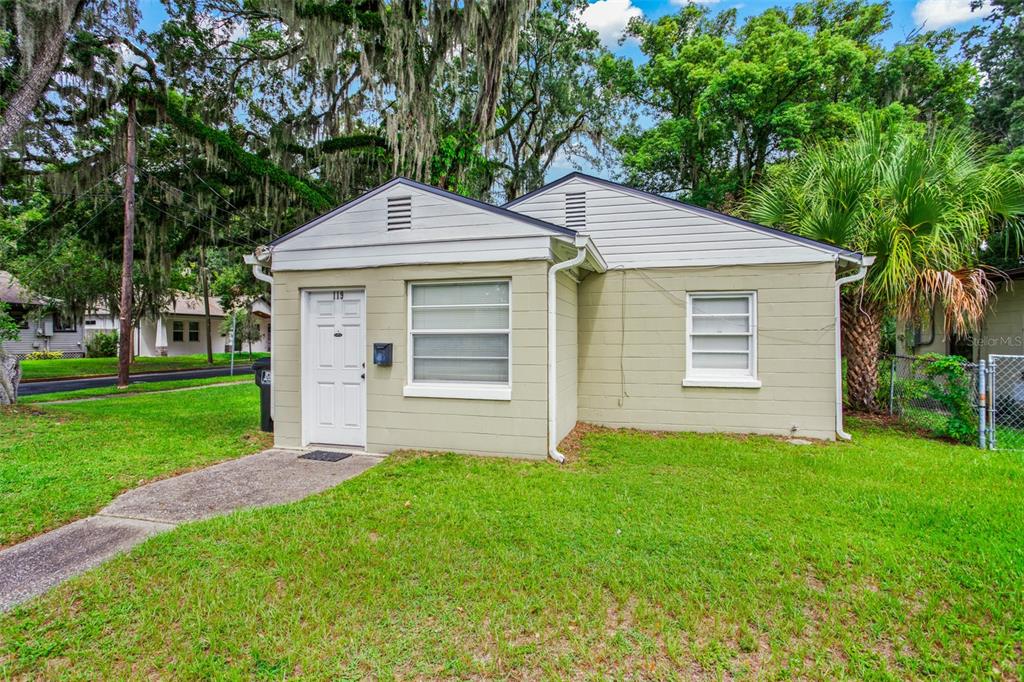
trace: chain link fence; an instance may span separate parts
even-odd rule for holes
[[[1006,355],[991,355],[985,366],[987,394],[987,405],[986,426],[988,446],[993,449],[1002,449],[1013,450],[1024,449],[1024,356]]]
[[[979,365],[951,356],[888,356],[880,364],[878,403],[887,406],[888,414],[911,426],[927,430],[937,435],[948,437],[967,443],[981,444],[979,405]]]
[[[966,443],[972,443],[984,448],[1007,450],[1024,450],[1024,356],[994,355],[978,363],[972,363],[958,357],[929,355],[920,357],[890,356],[881,360],[877,400],[880,405],[885,405],[890,415],[906,424]]]

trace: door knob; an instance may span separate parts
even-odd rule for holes
[[[340,332],[334,332],[333,336],[336,337],[342,337],[344,333]]]

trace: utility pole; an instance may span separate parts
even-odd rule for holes
[[[211,329],[212,325],[209,298],[209,273],[206,265],[205,250],[205,245],[201,244],[199,250],[199,263],[202,288],[202,294],[204,298],[205,328],[206,326],[206,347],[208,364],[212,365],[214,361],[212,347],[212,333]]]
[[[134,95],[129,95],[126,134],[126,161],[124,191],[124,229],[120,308],[120,323],[118,377],[117,388],[128,387],[132,349],[133,264],[134,246],[135,211],[136,139],[136,104]]]

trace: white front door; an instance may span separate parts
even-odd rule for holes
[[[365,353],[364,292],[360,290],[308,291],[303,345],[304,367],[302,408],[304,442],[365,447]]]

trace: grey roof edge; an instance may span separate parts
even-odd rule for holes
[[[401,176],[396,177],[315,218],[270,242],[268,246],[273,247],[296,236],[397,185],[401,184],[502,216],[549,230],[566,236],[576,236],[576,231],[498,206],[467,197]]]
[[[574,179],[579,179],[620,191],[642,198],[662,203],[667,205],[692,211],[705,216],[735,224],[741,227],[761,232],[833,254],[839,258],[860,262],[864,259],[863,254],[781,230],[755,223],[717,211],[689,204],[673,199],[577,171],[574,171],[518,198],[505,204],[504,208],[509,209],[518,204],[552,189],[557,186]]]

